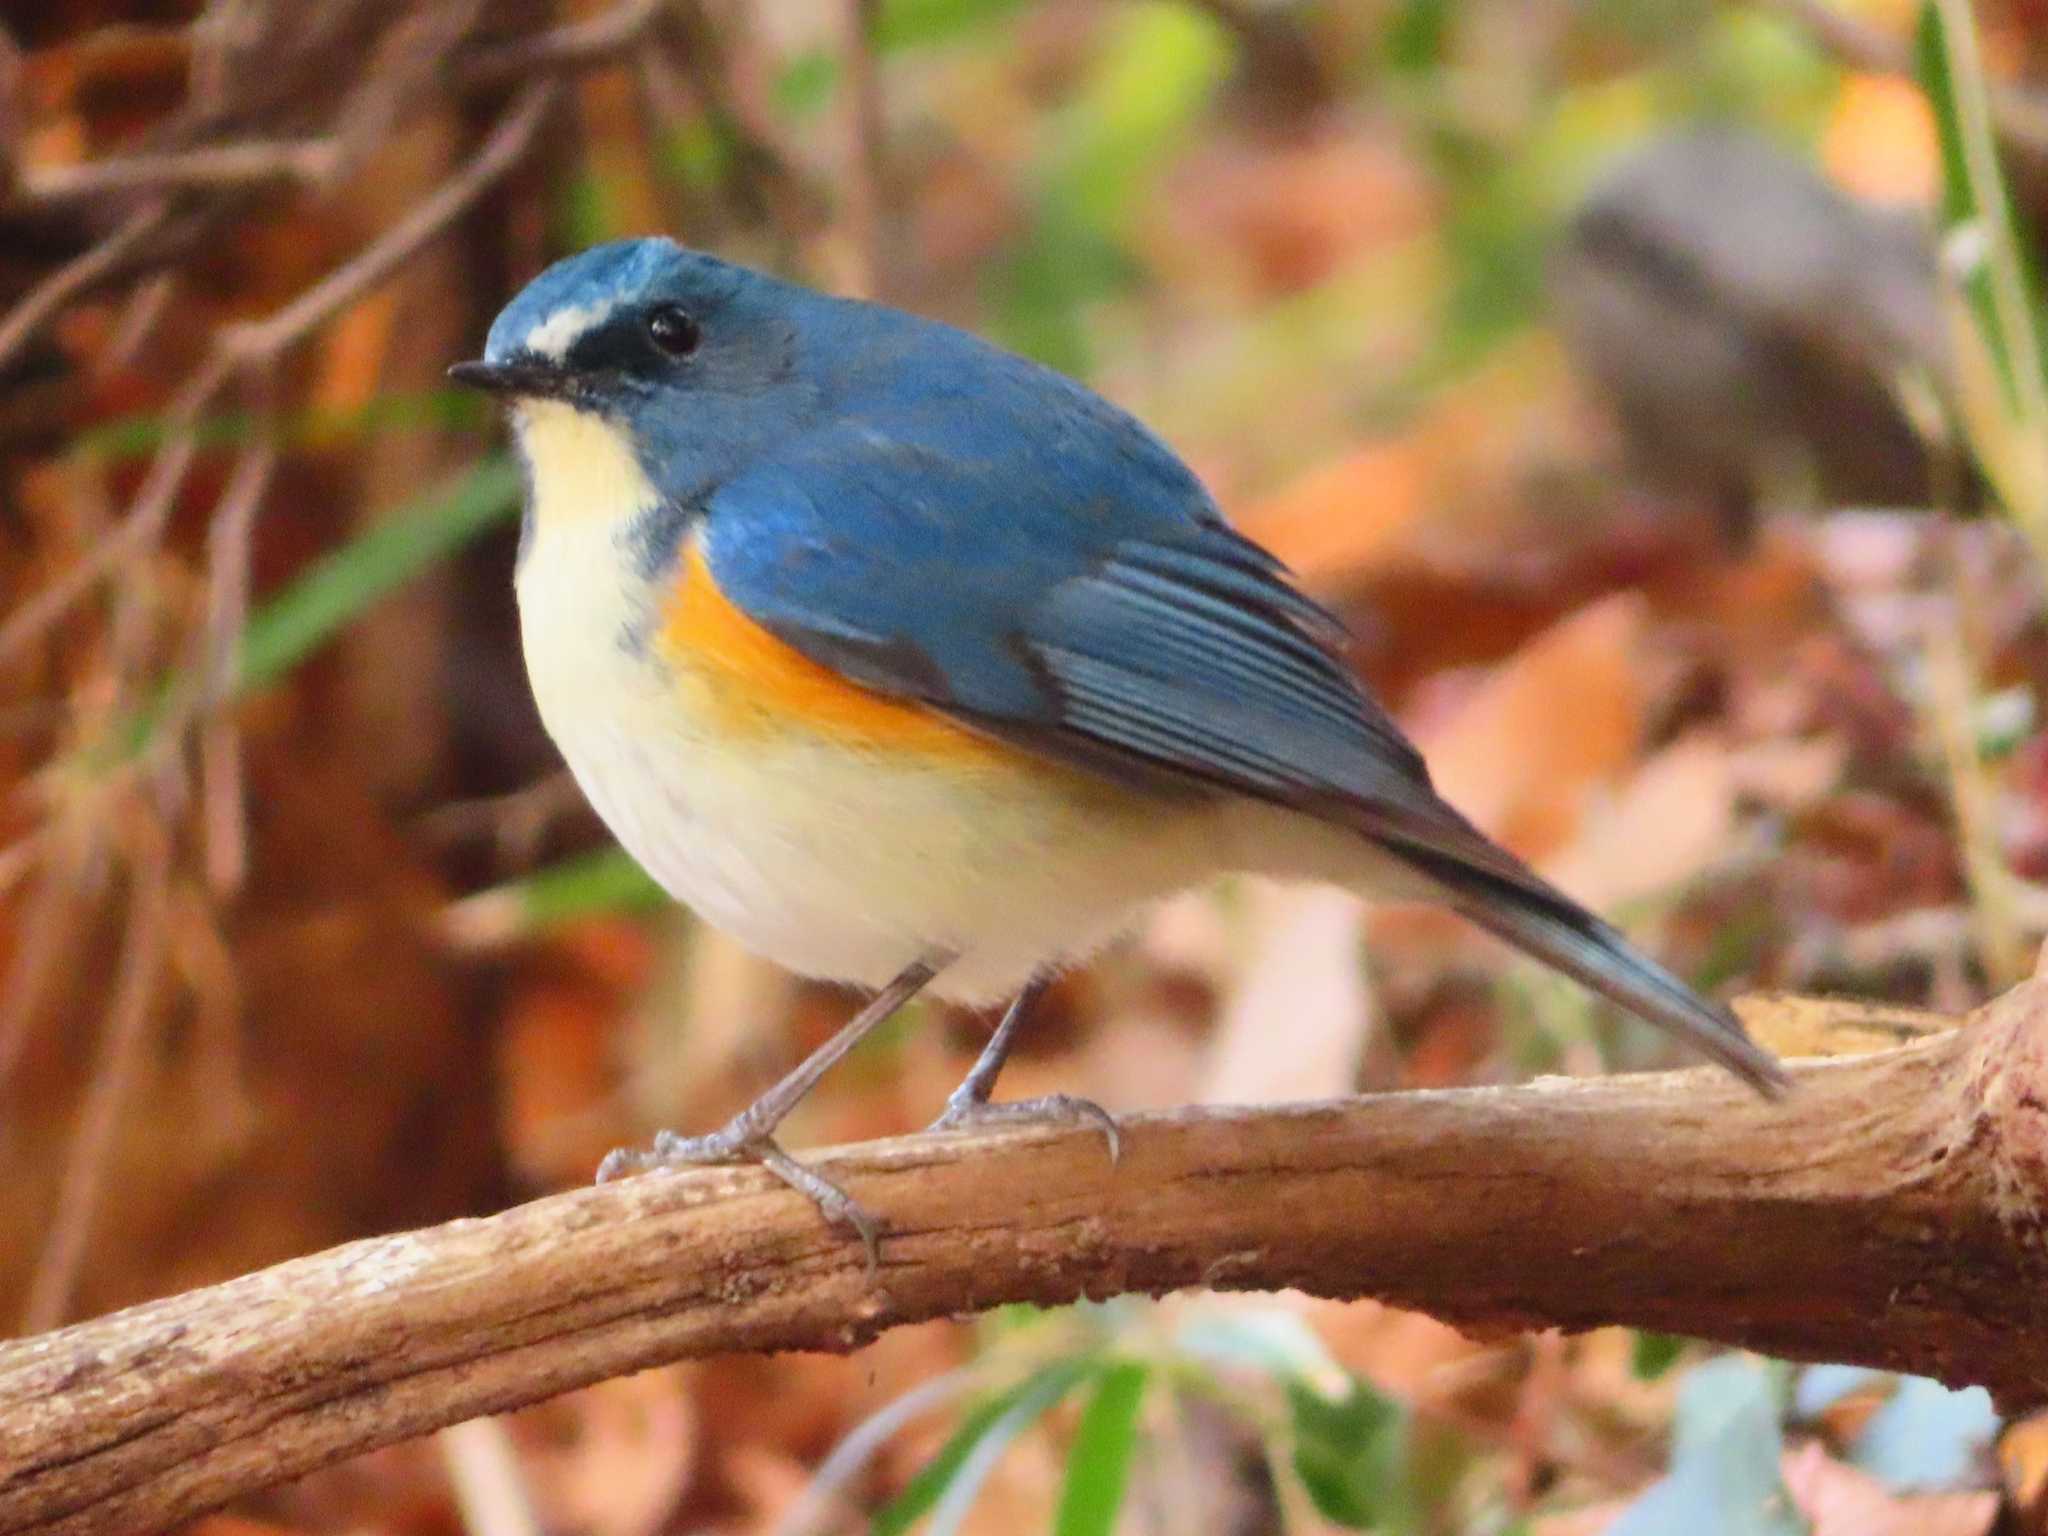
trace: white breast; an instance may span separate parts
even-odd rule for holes
[[[995,757],[934,762],[867,750],[807,732],[728,734],[699,679],[622,640],[654,595],[638,591],[617,536],[653,494],[631,457],[603,423],[528,417],[523,438],[534,480],[535,526],[517,579],[526,659],[542,718],[586,793],[619,840],[669,892],[751,948],[800,973],[876,987],[930,949],[958,950],[964,959],[939,982],[942,995],[992,1002],[1048,961],[1084,952],[1113,935],[1136,906],[1201,880],[1232,861],[1216,813],[1165,807],[1113,789]],[[611,497],[610,515],[598,512],[592,486]]]

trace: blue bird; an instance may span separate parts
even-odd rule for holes
[[[1053,973],[1112,939],[1145,904],[1232,871],[1336,883],[1378,897],[1435,900],[1690,1043],[1767,1093],[1785,1080],[1727,1010],[1703,999],[1482,834],[1433,790],[1423,759],[1340,661],[1341,623],[1295,587],[1277,558],[1232,529],[1190,470],[1141,424],[1075,382],[945,325],[804,289],[656,238],[603,244],[547,269],[492,324],[483,358],[451,373],[506,400],[530,490],[516,580],[525,657],[543,720],[597,811],[666,890],[745,945],[797,973],[879,990],[839,1034],[720,1131],[610,1158],[605,1173],[658,1163],[761,1160],[873,1245],[874,1222],[842,1191],[784,1154],[771,1135],[792,1105],[868,1031],[920,989],[974,1005],[1010,998],[1009,1010],[938,1125],[1053,1116],[1115,1126],[1098,1107],[1069,1097],[992,1105],[988,1095],[1033,997]]]

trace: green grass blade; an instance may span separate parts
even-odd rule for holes
[[[1055,1536],[1109,1536],[1124,1499],[1131,1461],[1137,1441],[1138,1412],[1150,1372],[1146,1364],[1133,1362],[1112,1366],[1103,1374],[1082,1416],[1069,1457],[1066,1478],[1054,1526]]]
[[[669,899],[657,883],[622,848],[611,846],[552,865],[523,878],[475,893],[453,904],[444,915],[444,929],[459,948],[480,950],[493,949],[576,920],[602,915],[652,912],[669,904]]]
[[[1023,8],[1024,0],[882,0],[873,28],[873,41],[876,48],[886,51],[955,43]]]
[[[2028,252],[2019,238],[2013,203],[2000,165],[1989,94],[1974,17],[1966,0],[1928,0],[1916,36],[1916,60],[1937,126],[1943,172],[1943,224],[1951,228],[1968,220],[1979,225],[1987,249],[1981,266],[1983,315],[2008,375],[2007,382],[2021,415],[2048,422],[2048,376],[2044,376],[2037,326],[2039,284]]]
[[[656,910],[668,904],[669,898],[640,865],[620,848],[609,847],[538,872],[523,884],[522,903],[527,921],[532,927],[545,928],[597,913]]]
[[[485,460],[436,491],[386,517],[377,526],[317,562],[254,615],[241,642],[237,687],[260,688],[278,679],[375,602],[422,573],[516,510],[522,490],[519,472],[510,459],[499,457]]]
[[[374,528],[321,559],[254,613],[241,638],[230,692],[240,693],[275,682],[362,612],[516,510],[522,489],[518,469],[508,458],[485,459],[433,492],[395,510]],[[173,677],[160,685],[147,703],[114,727],[99,765],[105,768],[129,761],[149,747],[168,700],[176,696],[187,679]]]
[[[1348,1529],[1405,1532],[1416,1529],[1411,1487],[1410,1416],[1405,1408],[1354,1376],[1345,1395],[1332,1400],[1298,1379],[1284,1383],[1293,1418],[1295,1471],[1322,1517]]]
[[[1958,423],[1997,498],[2044,562],[2048,562],[2048,384],[2040,338],[2040,284],[2029,252],[2020,238],[2013,205],[2000,165],[1990,98],[1975,23],[1966,0],[1927,0],[1916,34],[1916,67],[1936,125],[1941,158],[1945,293],[1953,314],[1953,394]]]
[[[955,1433],[894,1501],[875,1517],[871,1536],[901,1536],[927,1514],[935,1511],[956,1526],[996,1459],[1016,1436],[1051,1409],[1071,1389],[1099,1368],[1093,1360],[1066,1359],[1049,1364],[971,1410]],[[943,1526],[935,1521],[932,1536],[938,1536]]]

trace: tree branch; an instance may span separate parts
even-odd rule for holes
[[[1773,1106],[1710,1071],[1374,1097],[1324,1105],[1133,1116],[1121,1167],[1109,1169],[1093,1131],[912,1138],[833,1153],[826,1164],[889,1223],[878,1275],[867,1275],[860,1249],[764,1172],[740,1168],[646,1177],[545,1199],[494,1217],[355,1244],[0,1349],[0,1532],[90,1533],[159,1528],[245,1492],[383,1444],[674,1359],[734,1350],[851,1349],[893,1325],[1021,1301],[1044,1303],[1196,1285],[1381,1297],[1477,1329],[1636,1324],[1804,1358],[1861,1362],[1990,1386],[2012,1408],[2048,1401],[2048,981],[2034,979],[1980,1012],[1962,1029],[1880,1054],[1799,1064],[1790,1101]]]

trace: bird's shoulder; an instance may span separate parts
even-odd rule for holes
[[[956,498],[967,492],[972,504],[1006,504],[1030,526],[1035,520],[1087,515],[1110,530],[1224,521],[1207,490],[1170,446],[1129,412],[1069,376],[938,321],[860,306],[860,316],[887,316],[861,348],[842,348],[853,360],[829,373],[819,413],[786,447],[789,466],[812,474],[860,479],[916,474]]]
[[[819,413],[708,496],[700,536],[719,589],[756,621],[866,682],[937,701],[973,700],[1029,714],[1042,709],[1042,690],[1015,638],[1062,588],[1102,568],[1128,546],[1227,532],[1222,513],[1176,454],[1132,417],[1072,380],[944,327],[924,323],[870,334],[859,363],[830,376]]]

